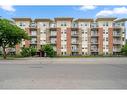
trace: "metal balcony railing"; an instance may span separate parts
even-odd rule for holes
[[[30,44],[37,44],[37,41],[30,41]]]
[[[77,45],[80,44],[76,41],[72,41],[71,44]]]
[[[122,44],[121,41],[113,41],[113,44]]]
[[[91,33],[91,37],[97,37],[98,35],[98,33]]]
[[[72,52],[78,52],[78,48],[76,49],[72,49]]]
[[[121,50],[121,48],[113,48],[113,52],[120,52]]]
[[[121,36],[121,34],[119,33],[113,33],[113,36]]]
[[[32,23],[28,26],[31,28],[36,28],[37,26],[37,24],[33,23]]]
[[[91,48],[91,52],[98,52],[98,49],[96,48]]]

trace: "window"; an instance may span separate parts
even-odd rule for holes
[[[106,41],[108,41],[108,38],[106,38]]]
[[[121,39],[124,41],[124,38]]]
[[[105,23],[103,23],[103,26],[105,26]]]
[[[65,22],[64,26],[67,26]]]
[[[60,25],[63,26],[63,24]]]
[[[108,26],[108,22],[106,22],[106,26]]]
[[[87,24],[84,25],[87,26]]]
[[[43,24],[43,26],[46,26],[46,24]]]
[[[125,26],[124,21],[123,23],[122,21],[121,26]]]
[[[25,26],[25,23],[21,22],[20,21],[19,26]]]

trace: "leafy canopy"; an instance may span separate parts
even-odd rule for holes
[[[0,46],[5,47],[12,47],[21,42],[23,38],[24,39],[29,39],[27,33],[22,29],[15,25],[12,21],[5,19],[0,19]]]

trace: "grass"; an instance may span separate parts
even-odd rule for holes
[[[124,56],[101,56],[97,55],[99,56],[62,56],[52,57],[55,58],[98,58],[102,57],[102,58],[115,57],[126,57]]]
[[[99,56],[61,56],[49,57],[52,58],[103,58],[116,57],[127,57],[125,56],[110,56],[112,55],[108,56],[103,56],[99,55],[101,56],[97,55]],[[5,60],[14,60],[20,58],[26,58],[28,57],[24,57],[20,55],[15,55],[11,56],[7,56],[7,59]],[[2,55],[0,55],[0,60],[4,60]],[[41,58],[41,57],[40,56],[40,58]]]
[[[14,60],[18,58],[25,58],[20,55],[9,55],[8,54],[7,59],[4,59],[2,55],[0,55],[0,60]]]

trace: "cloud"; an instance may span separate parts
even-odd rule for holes
[[[15,12],[17,10],[11,5],[1,5],[0,8],[6,11],[11,12]]]
[[[89,10],[93,10],[97,7],[96,6],[90,5],[86,5],[82,6],[78,9],[84,11]]]
[[[113,8],[112,10],[103,10],[97,13],[96,16],[107,16],[116,15],[123,14],[127,14],[127,8],[125,7],[121,7],[117,8]]]

